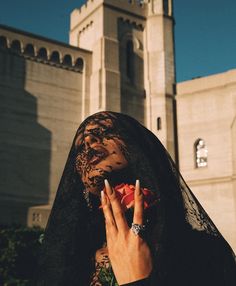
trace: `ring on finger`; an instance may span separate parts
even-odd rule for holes
[[[143,234],[143,233],[145,230],[145,225],[138,224],[132,223],[131,229],[132,231],[136,236],[139,235]]]

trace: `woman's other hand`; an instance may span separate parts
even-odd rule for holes
[[[107,180],[105,180],[105,193],[102,191],[102,205],[105,218],[107,243],[109,258],[116,278],[119,285],[125,284],[146,278],[149,276],[152,270],[152,260],[150,250],[147,244],[139,235],[135,235],[128,225],[119,200],[116,195],[115,191],[112,189]],[[143,225],[143,195],[140,189],[139,181],[137,179],[135,190],[134,215],[133,220],[133,224]]]

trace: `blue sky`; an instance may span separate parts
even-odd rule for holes
[[[236,67],[236,0],[174,0],[175,22],[176,64],[177,82],[182,81],[201,76],[222,72]],[[39,1],[29,0],[10,0],[6,1],[2,0],[0,3],[0,23],[37,34],[68,43],[68,37],[70,13],[74,8],[78,8],[85,0],[43,0]],[[119,1],[128,1],[126,0],[116,0]]]

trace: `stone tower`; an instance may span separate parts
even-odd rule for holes
[[[85,94],[83,100],[83,117],[101,110],[109,110],[126,113],[134,117],[156,134],[169,151],[173,158],[176,159],[175,120],[175,76],[174,53],[172,0],[89,0],[79,9],[75,9],[71,15],[70,44],[88,50],[92,51],[92,73],[90,83],[90,92]]]

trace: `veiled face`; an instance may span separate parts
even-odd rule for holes
[[[126,146],[117,131],[114,127],[111,119],[107,118],[102,118],[99,120],[90,120],[81,132],[79,129],[75,144],[78,151],[76,159],[76,170],[80,175],[86,189],[92,193],[99,195],[104,185],[104,179],[112,172],[126,167],[128,163],[127,158],[127,151]]]

